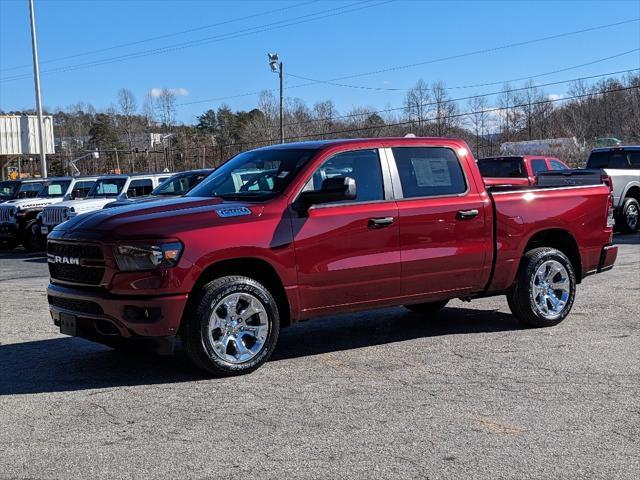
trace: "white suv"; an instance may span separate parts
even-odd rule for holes
[[[57,225],[77,215],[91,212],[102,209],[106,204],[118,200],[147,195],[160,183],[172,175],[164,173],[160,174],[111,175],[99,177],[84,199],[64,201],[56,205],[45,208],[39,217],[41,224],[41,235],[47,235]]]
[[[10,200],[0,204],[0,237],[7,247],[14,247],[21,241],[27,250],[34,250],[39,247],[37,239],[33,236],[38,234],[37,228],[36,217],[45,207],[76,198],[80,198],[86,195],[98,177],[55,177],[42,181],[41,187],[35,197]]]

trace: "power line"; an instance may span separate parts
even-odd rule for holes
[[[439,103],[444,104],[484,97],[488,97],[505,93],[509,93],[528,90],[533,87],[538,88],[555,85],[565,84],[576,81],[585,80],[632,72],[636,71],[640,71],[640,68],[623,70],[582,77],[536,85],[509,89],[462,97],[447,99],[440,102],[428,102],[420,104],[420,107],[433,106]],[[387,113],[395,111],[406,110],[405,106],[401,107],[395,107],[378,110],[373,110],[361,113],[350,114],[331,117],[331,120],[358,117],[365,115],[369,115],[383,113]],[[285,124],[285,126],[292,126],[325,121],[326,119],[321,118],[319,119],[313,119]]]
[[[458,86],[444,87],[448,90],[473,88],[485,86],[489,86],[529,79],[537,78],[591,65],[612,59],[621,57],[636,52],[640,51],[640,47],[627,51],[578,65],[555,70],[536,75],[494,82]],[[398,88],[376,87],[338,83],[325,80],[320,80],[294,74],[286,73],[287,76],[309,81],[312,83],[319,83],[348,88],[381,91],[405,91],[410,88]]]
[[[396,1],[397,0],[383,0],[376,3],[371,3],[367,0],[362,0],[347,5],[270,23],[228,33],[153,49],[113,57],[95,61],[82,63],[43,71],[42,74],[62,73],[135,59],[176,51],[203,45],[270,31],[341,15],[353,12],[376,7]],[[30,74],[22,74],[1,78],[0,82],[13,81],[28,78]]]
[[[261,12],[250,15],[235,18],[211,24],[147,38],[131,42],[119,44],[89,51],[63,56],[39,62],[43,64],[58,62],[64,60],[90,55],[141,44],[194,32],[208,29],[242,21],[285,11],[308,5],[321,0],[309,0],[311,1],[302,2],[276,9]],[[0,72],[4,72],[31,67],[31,65],[25,64],[1,69]]]
[[[397,70],[455,59],[487,53],[550,40],[613,27],[640,21],[640,17],[634,19],[628,20],[576,30],[525,41],[511,43],[495,47],[477,50],[416,63],[398,66],[394,66],[379,70],[357,74],[339,77],[327,80],[323,80],[322,83],[332,82],[390,71]],[[177,106],[181,106],[239,98],[257,95],[265,91],[274,91],[271,89],[256,91],[232,95],[205,99],[182,103]],[[320,82],[314,80],[307,83],[289,86],[288,90],[314,85]],[[633,50],[617,55],[619,56],[633,52]],[[542,76],[556,72],[549,72],[538,76]],[[465,86],[459,88],[471,88],[471,86]],[[566,69],[578,68],[580,65]],[[601,59],[594,62],[604,61],[606,59]],[[561,69],[557,72],[565,71]],[[587,63],[582,66],[591,64]]]

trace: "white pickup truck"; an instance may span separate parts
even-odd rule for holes
[[[640,210],[640,146],[618,146],[593,149],[587,161],[586,169],[602,169],[611,179],[613,196],[614,216],[617,229],[624,233],[634,233],[638,231]]]
[[[63,202],[63,201],[81,198],[86,195],[96,181],[97,177],[56,177],[41,181],[39,191],[35,197],[13,199],[0,204],[0,240],[4,248],[13,248],[21,242],[26,250],[37,250],[42,246],[38,241],[38,235],[36,217],[45,207]]]
[[[77,215],[99,210],[112,201],[149,195],[154,188],[172,175],[168,173],[156,174],[110,175],[99,177],[84,199],[70,200],[46,207],[37,218],[40,224],[40,233],[42,237],[46,237],[54,227]]]

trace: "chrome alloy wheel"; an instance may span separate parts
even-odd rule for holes
[[[249,293],[233,293],[223,298],[215,305],[209,318],[208,337],[213,353],[223,361],[234,364],[244,363],[252,359],[262,351],[270,330],[270,324],[266,309],[262,302],[256,297]]]
[[[627,208],[626,215],[626,220],[628,228],[632,231],[636,229],[638,222],[639,213],[637,205],[635,203],[631,203]]]
[[[551,320],[560,316],[565,308],[570,297],[571,289],[571,285],[568,272],[564,266],[559,262],[555,260],[547,260],[540,265],[537,270],[531,281],[531,296],[532,304],[539,314],[545,318]]]

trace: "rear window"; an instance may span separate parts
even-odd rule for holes
[[[482,176],[489,178],[522,178],[527,177],[523,162],[522,157],[494,157],[477,160],[477,163]]]
[[[592,152],[587,163],[587,168],[601,168],[624,169],[635,169],[640,168],[640,151],[630,150],[611,150],[609,151],[604,151]]]

